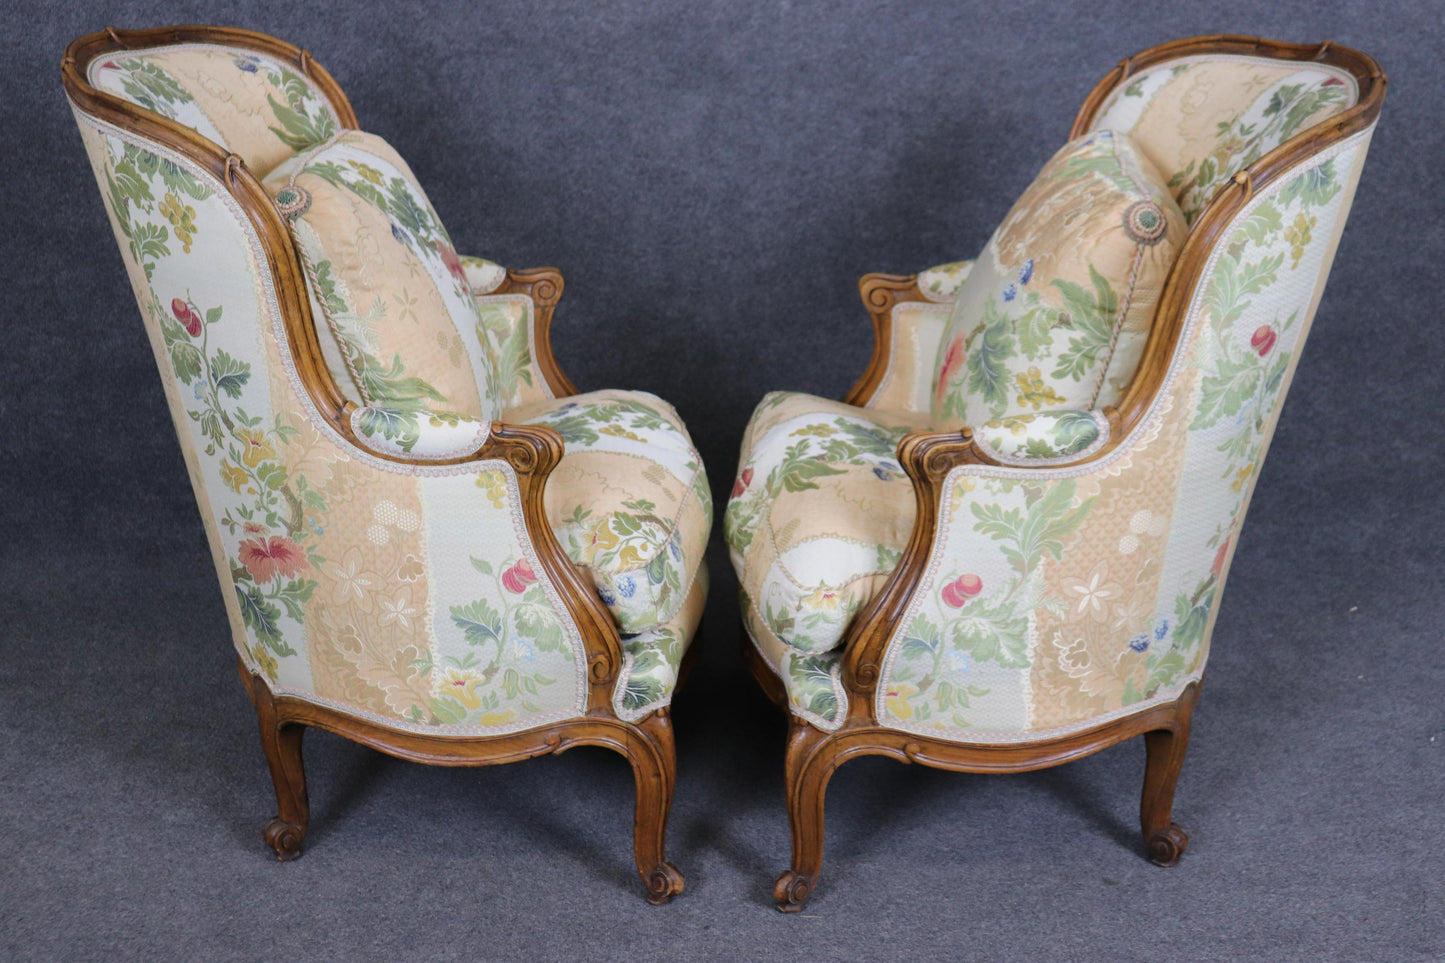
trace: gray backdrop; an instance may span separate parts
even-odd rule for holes
[[[3,13],[5,172],[0,262],[9,336],[0,363],[6,549],[0,555],[0,810],[0,957],[144,958],[787,959],[1431,959],[1445,953],[1440,860],[1445,740],[1440,649],[1442,265],[1440,7],[1427,2],[1188,2],[1154,13],[1138,3],[823,2],[367,4],[334,15],[301,3],[19,3]],[[1142,859],[1134,827],[1143,747],[1130,743],[1064,769],[1015,777],[959,776],[871,759],[846,766],[833,782],[824,883],[802,919],[771,909],[770,885],[789,855],[781,792],[783,720],[741,672],[734,579],[715,539],[701,663],[675,707],[682,769],[670,845],[689,890],[669,908],[647,907],[630,865],[631,777],[621,758],[596,750],[490,770],[448,771],[400,763],[322,733],[307,739],[314,823],[302,861],[277,865],[259,839],[274,804],[249,705],[237,682],[220,598],[149,350],[57,77],[63,44],[84,31],[209,21],[269,31],[310,49],[348,90],[363,124],[403,150],[463,250],[514,266],[559,265],[569,282],[553,328],[560,361],[581,388],[647,388],[676,403],[704,453],[721,509],[751,405],[777,387],[840,396],[868,360],[872,333],[853,286],[864,271],[905,272],[972,255],[1067,131],[1082,97],[1119,58],[1169,38],[1222,31],[1355,45],[1381,59],[1391,88],[1340,253],[1235,561],[1175,813],[1194,838],[1181,866],[1161,871]]]

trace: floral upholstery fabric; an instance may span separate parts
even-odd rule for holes
[[[1240,526],[1348,210],[1370,131],[1322,153],[1255,196],[1229,225],[1198,287],[1160,396],[1128,439],[1102,459],[1074,468],[1020,470],[963,465],[946,479],[945,510],[925,575],[886,653],[875,709],[886,725],[963,741],[1005,742],[1063,734],[1175,697],[1203,672],[1221,593]],[[1290,227],[1303,218],[1311,230],[1302,237]]]
[[[987,452],[1000,462],[1040,464],[1055,461],[1076,460],[1101,447],[1109,435],[1109,422],[1097,411],[1063,410],[1008,416],[984,423],[973,430],[975,440]]]
[[[1204,210],[1219,188],[1237,173],[1296,134],[1351,106],[1359,96],[1354,78],[1344,70],[1317,63],[1288,63],[1272,59],[1219,55],[1175,59],[1145,71],[1111,94],[1096,116],[1095,129],[1113,129],[1129,134],[1141,153],[1163,172],[1179,205],[1190,224]]]
[[[183,124],[239,156],[261,177],[284,159],[328,139],[341,128],[327,97],[293,66],[265,54],[208,44],[182,44],[150,49],[126,51],[92,62],[89,80],[97,88]],[[175,219],[170,220],[172,229],[180,233]]]
[[[901,436],[921,422],[920,416],[863,409],[807,395],[781,392],[767,395],[757,409],[745,437],[740,469],[725,517],[725,533],[743,596],[744,619],[759,646],[776,666],[783,646],[807,654],[825,653],[839,646],[855,612],[877,592],[897,563],[911,533],[916,509],[912,486],[894,457]]]
[[[521,516],[517,480],[509,464],[498,461],[434,468],[412,468],[372,459],[330,431],[315,413],[292,367],[265,257],[247,219],[221,183],[180,156],[80,115],[81,128],[156,354],[227,600],[235,642],[244,662],[267,677],[276,691],[340,707],[391,726],[454,734],[508,731],[577,716],[585,709],[586,667],[577,627],[540,570]],[[183,246],[170,234],[160,200],[166,190],[184,191],[196,208],[191,243]]]
[[[409,466],[374,458],[339,435],[318,415],[294,368],[268,259],[248,217],[221,182],[182,155],[77,110],[77,121],[153,348],[224,594],[234,645],[247,669],[265,675],[273,691],[328,706],[395,728],[461,737],[513,732],[583,715],[589,676],[580,632],[538,560],[523,518],[517,477],[508,462],[496,460],[449,466]],[[700,573],[671,594],[653,591],[662,612],[645,631],[624,636],[626,661],[613,694],[620,712],[640,714],[668,701],[706,589]],[[425,445],[471,443],[450,433],[471,427],[458,415],[455,424],[427,420]],[[637,417],[611,419],[624,434],[681,432],[668,408],[656,417],[667,426],[643,429]],[[668,488],[665,466],[639,467],[639,498]],[[666,546],[697,560],[707,532],[695,537],[690,520],[683,536]],[[708,492],[699,462],[690,497],[696,502]],[[177,198],[186,206],[183,221],[175,213]]]
[[[929,413],[932,402],[932,377],[944,331],[952,312],[953,299],[972,268],[974,261],[963,261],[942,265],[919,273],[917,285],[925,300],[905,300],[895,303],[890,310],[889,360],[882,379],[865,402],[864,408],[919,413]]]
[[[325,143],[279,165],[264,181],[287,220],[307,275],[314,315],[326,325],[320,337],[331,373],[346,394],[366,408],[368,432],[394,441],[406,452],[415,444],[421,418],[466,416],[489,422],[496,412],[489,347],[479,337],[479,318],[467,278],[447,233],[404,160],[381,138],[359,131],[345,131]]]
[[[708,589],[708,573],[705,565],[699,567],[684,604],[668,622],[635,634],[622,634],[625,665],[615,691],[614,707],[621,718],[632,722],[669,702],[678,683],[683,659],[702,616]]]
[[[484,339],[492,361],[492,378],[496,393],[503,407],[511,407],[554,397],[552,390],[536,366],[535,343],[536,307],[532,297],[522,293],[502,293],[498,292],[507,276],[506,268],[485,259],[463,256],[461,264],[478,316],[477,337]]]
[[[672,621],[684,604],[701,566],[712,523],[711,495],[702,462],[674,408],[646,392],[606,390],[541,402],[506,411],[507,422],[543,425],[558,431],[565,444],[564,457],[549,477],[545,491],[546,510],[557,537],[573,562],[587,573],[624,634],[642,633]]]
[[[979,425],[996,418],[1054,409],[1095,409],[1114,403],[1135,372],[1161,288],[1186,233],[1184,219],[1152,165],[1138,156],[1126,137],[1100,130],[1068,144],[1048,162],[999,227],[959,288],[936,368],[933,419],[937,427]]]

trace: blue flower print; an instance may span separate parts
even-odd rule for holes
[[[615,607],[617,600],[614,594],[606,588],[600,587],[597,590],[599,597],[607,607]]]
[[[1006,302],[1010,302],[1015,299],[1017,293],[1017,289],[1014,284],[1010,283],[1003,291],[1003,300]]]
[[[1146,633],[1139,633],[1132,637],[1128,644],[1130,649],[1138,653],[1143,653],[1150,647],[1150,636]]]
[[[872,470],[873,474],[881,481],[886,482],[891,481],[893,477],[892,473],[882,467],[874,467]]]
[[[630,576],[624,576],[616,580],[615,587],[618,593],[625,598],[633,598],[636,592],[636,581]]]
[[[236,57],[234,62],[238,69],[248,73],[257,73],[259,68],[257,63],[254,59],[248,58]]]
[[[952,649],[947,652],[951,670],[957,672],[967,672],[971,671],[970,661],[967,654],[956,649]]]
[[[1169,627],[1169,621],[1167,618],[1161,620],[1154,633],[1154,637],[1156,641],[1162,641],[1168,633]]]
[[[1028,285],[1032,277],[1034,266],[1034,260],[1030,258],[1025,261],[1020,269],[1018,277],[1018,283],[1024,286]]]
[[[391,232],[393,236],[398,242],[410,246],[410,240],[405,231],[398,224],[391,222]]]

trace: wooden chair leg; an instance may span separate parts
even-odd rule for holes
[[[1147,762],[1140,808],[1141,827],[1149,859],[1157,865],[1169,867],[1176,864],[1186,849],[1189,839],[1187,832],[1172,821],[1172,806],[1176,786],[1188,746],[1192,712],[1198,697],[1197,685],[1190,685],[1179,699],[1173,727],[1145,733]]]
[[[654,905],[665,904],[684,890],[685,879],[666,859],[666,831],[676,780],[676,757],[674,736],[668,708],[661,708],[650,714],[637,725],[639,733],[631,739],[626,753],[633,767],[636,781],[636,796],[634,826],[634,851],[637,868],[647,890],[647,900]]]
[[[814,889],[820,876],[824,844],[824,803],[827,784],[835,767],[834,756],[828,745],[829,735],[790,715],[790,733],[785,765],[785,788],[792,843],[792,867],[779,877],[774,887],[774,897],[780,912],[791,913],[800,911]]]
[[[266,825],[263,832],[264,839],[275,851],[278,860],[288,861],[300,857],[309,819],[309,811],[302,753],[302,744],[305,728],[299,724],[279,722],[269,687],[261,679],[246,680],[242,672],[256,709],[262,746],[269,766],[277,798],[277,816]]]

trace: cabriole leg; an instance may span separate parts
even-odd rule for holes
[[[1150,861],[1161,866],[1173,866],[1178,862],[1188,845],[1188,833],[1171,820],[1173,799],[1177,782],[1187,750],[1192,712],[1198,696],[1197,683],[1189,686],[1179,699],[1173,727],[1145,733],[1147,762],[1140,810],[1141,828]]]
[[[309,811],[302,754],[303,726],[279,721],[272,694],[263,679],[248,676],[243,668],[242,675],[256,708],[262,746],[269,766],[277,798],[277,816],[266,825],[263,832],[264,839],[274,850],[278,860],[287,861],[300,857],[309,819]]]
[[[634,850],[637,868],[647,890],[648,901],[655,905],[665,904],[684,890],[684,877],[666,859],[666,829],[676,781],[676,758],[674,737],[668,709],[662,707],[637,724],[637,734],[631,735],[627,755],[633,767],[636,781],[636,796],[634,826]]]
[[[794,717],[790,717],[790,734],[785,766],[785,788],[792,843],[792,867],[779,877],[774,887],[774,897],[780,912],[790,913],[800,911],[815,887],[820,874],[824,842],[824,802],[827,785],[834,767],[828,745],[829,735]]]

